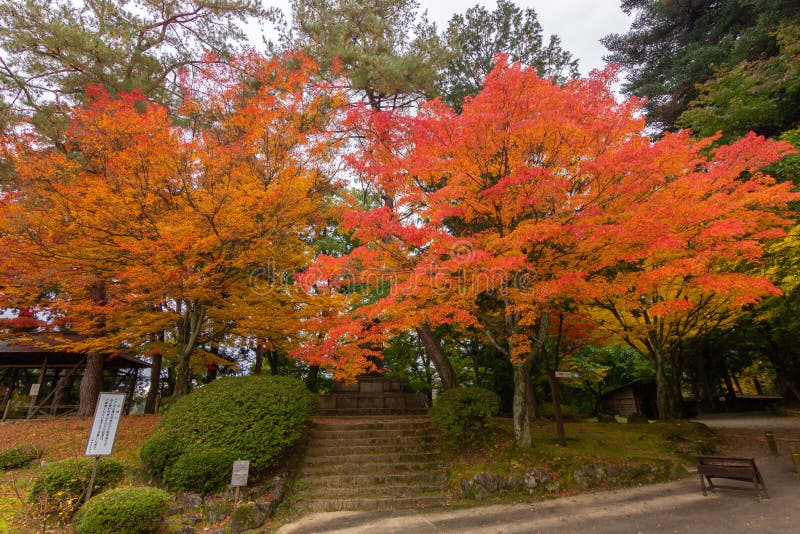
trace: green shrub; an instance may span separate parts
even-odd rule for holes
[[[165,483],[172,489],[180,491],[190,491],[205,494],[209,494],[221,489],[230,481],[232,462],[238,458],[220,449],[202,449],[195,451],[190,451],[180,456],[174,463],[165,469],[163,478]]]
[[[127,487],[115,489],[93,497],[80,509],[75,524],[75,533],[80,534],[146,534],[159,532],[165,519],[168,508],[168,494],[162,490],[150,487]]]
[[[142,446],[140,452],[141,458],[146,460],[145,462],[150,475],[158,478],[162,478],[164,473],[169,466],[175,463],[182,453],[178,446],[178,435],[168,432],[155,432]]]
[[[251,475],[257,475],[267,470],[299,439],[315,404],[316,399],[299,380],[289,377],[267,376],[249,376],[218,379],[178,400],[162,418],[155,433],[143,446],[141,456],[151,475],[163,480],[168,467],[187,453],[204,450],[219,451],[220,458],[249,460]],[[178,477],[171,468],[171,480],[194,478],[194,474]],[[229,477],[231,467],[229,463],[218,477]],[[198,465],[192,458],[185,460],[187,465]]]
[[[37,445],[25,444],[11,447],[0,452],[0,470],[7,470],[26,467],[42,456],[43,452]]]
[[[62,519],[70,517],[79,507],[81,502],[87,491],[95,458],[72,458],[46,465],[40,471],[31,491],[29,499],[32,503],[47,502],[47,515],[59,515]],[[124,478],[124,466],[118,462],[107,458],[100,458],[93,488],[93,494],[101,493]]]
[[[491,418],[499,411],[500,399],[496,394],[488,390],[478,387],[454,388],[444,391],[436,400],[430,411],[431,420],[438,428],[444,441],[451,446],[466,448],[474,447],[486,441],[490,435],[490,427]]]

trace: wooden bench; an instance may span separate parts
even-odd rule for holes
[[[715,485],[711,479],[718,478],[747,482],[751,482],[760,501],[762,492],[765,498],[769,498],[763,478],[756,465],[754,458],[749,457],[697,456],[697,467],[703,495],[707,496],[707,489],[714,490],[719,487],[729,489],[747,489],[740,487]]]

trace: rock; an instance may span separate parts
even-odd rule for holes
[[[198,508],[203,505],[203,500],[201,496],[196,493],[185,492],[177,494],[176,498],[177,502],[181,505],[186,509]]]
[[[617,423],[616,417],[612,415],[604,414],[598,414],[598,422],[603,423]]]
[[[473,498],[480,500],[486,499],[490,494],[488,490],[484,487],[480,485],[476,484],[475,486],[474,484]]]
[[[518,477],[513,476],[509,476],[505,484],[507,489],[511,491],[519,491],[525,487],[524,480]]]
[[[588,464],[580,467],[573,472],[573,478],[578,486],[584,489],[586,489],[600,485],[606,475],[604,464]]]
[[[530,470],[525,473],[524,478],[524,484],[528,489],[532,489],[539,485],[536,476],[535,470]]]
[[[171,515],[165,522],[164,530],[165,534],[195,534],[194,522],[185,516],[180,515]]]
[[[230,519],[230,524],[231,532],[235,534],[239,534],[245,531],[259,527],[265,522],[267,516],[261,508],[254,503],[246,503],[237,507],[233,512]]]
[[[552,478],[549,472],[541,468],[534,469],[535,475],[538,481],[543,484],[550,482]]]
[[[545,486],[545,491],[546,491],[551,494],[556,494],[560,493],[561,489],[561,484],[558,482],[551,482]]]
[[[463,496],[468,498],[472,496],[473,488],[475,484],[473,480],[469,479],[463,479],[460,481],[460,485],[462,496]]]
[[[222,499],[208,499],[204,506],[204,512],[206,520],[210,523],[213,524],[220,522],[228,516],[232,510],[232,505],[229,501]]]
[[[608,476],[614,478],[618,477],[624,473],[624,469],[617,465],[612,464],[608,466],[607,470]]]
[[[488,473],[484,472],[479,472],[474,476],[474,480],[477,485],[482,487],[489,493],[493,493],[498,490],[498,481],[495,477]]]

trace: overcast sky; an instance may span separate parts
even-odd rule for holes
[[[579,59],[581,73],[585,75],[592,69],[605,66],[601,57],[607,52],[599,42],[600,38],[610,33],[625,33],[633,21],[620,10],[620,0],[513,0],[520,8],[534,8],[543,27],[545,35],[555,34],[561,38],[563,47]],[[420,0],[421,9],[428,11],[429,18],[434,21],[441,33],[454,13],[462,13],[479,2],[492,12],[496,6],[496,1],[458,0]],[[288,0],[265,0],[266,4],[280,7],[289,18],[290,12]]]

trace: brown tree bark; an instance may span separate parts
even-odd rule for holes
[[[532,380],[529,378],[526,385],[526,399],[528,419],[532,421],[539,419],[540,415],[539,410],[538,400],[536,397],[534,388]]]
[[[160,389],[160,380],[163,358],[163,354],[157,353],[159,354],[153,354],[150,371],[150,381],[145,408],[145,414],[154,414],[156,410],[157,401]]]
[[[89,417],[94,414],[98,396],[102,388],[104,365],[104,355],[94,351],[87,354],[86,367],[81,380],[78,416]],[[105,282],[101,279],[97,279],[90,288],[90,295],[93,303],[97,306],[102,306],[106,304],[106,297]],[[101,336],[105,328],[105,321],[101,318],[96,321],[93,336]]]
[[[96,406],[98,396],[102,388],[104,365],[104,359],[103,355],[97,352],[88,352],[86,359],[86,367],[84,371],[80,386],[80,399],[78,413],[78,417],[89,417],[93,416]]]
[[[440,342],[427,324],[422,324],[417,327],[416,331],[430,360],[436,369],[442,383],[443,390],[445,390],[457,387],[458,383],[455,372],[449,359],[442,350]]]

